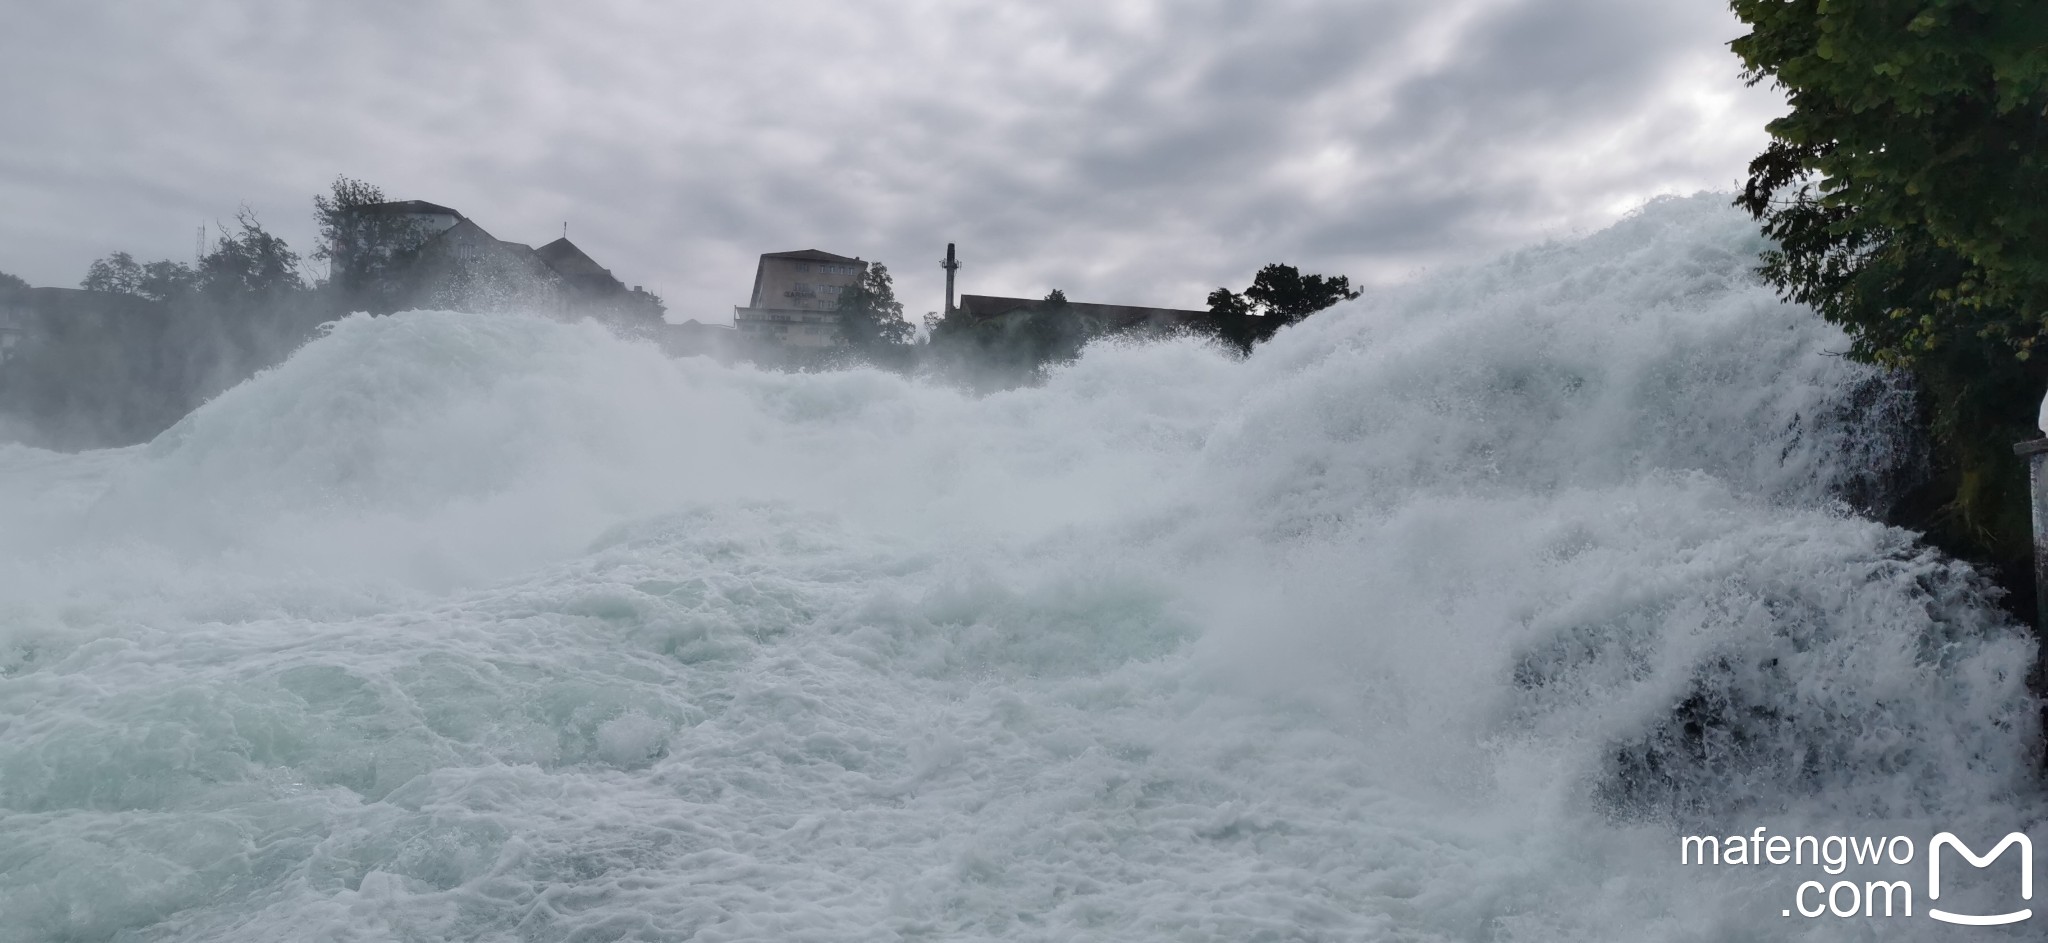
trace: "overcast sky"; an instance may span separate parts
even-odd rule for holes
[[[540,245],[562,231],[624,281],[662,292],[672,320],[725,321],[747,298],[758,253],[812,247],[889,264],[911,318],[941,306],[944,244],[960,243],[962,292],[1038,296],[1057,286],[1077,301],[1199,307],[1211,287],[1242,288],[1261,264],[1278,260],[1375,284],[1605,224],[1657,194],[1733,188],[1783,102],[1773,91],[1744,88],[1726,42],[1744,32],[1720,0],[614,0],[189,0],[179,3],[49,2],[9,4],[0,46],[0,268],[40,285],[75,286],[91,260],[115,251],[190,261],[199,225],[231,219],[244,202],[303,254],[313,248],[310,199],[340,173],[378,183],[390,197],[450,204],[501,239]]]

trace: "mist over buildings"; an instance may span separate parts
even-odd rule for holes
[[[117,255],[197,267],[247,207],[297,255],[308,287],[333,277],[308,200],[338,174],[377,182],[392,198],[464,208],[491,238],[534,247],[564,234],[624,282],[661,298],[668,323],[726,324],[748,297],[758,255],[808,247],[887,264],[911,325],[945,306],[940,258],[947,243],[961,245],[960,295],[1039,300],[1057,289],[1078,302],[1185,310],[1275,261],[1379,286],[1530,240],[1602,225],[1653,195],[1728,186],[1779,102],[1771,91],[1743,88],[1722,47],[1740,28],[1719,4],[1331,2],[1051,3],[999,10],[910,1],[860,10],[819,2],[677,10],[608,1],[569,9],[535,3],[330,8],[209,0],[172,9],[45,5],[15,12],[0,40],[0,75],[44,91],[0,101],[0,269],[38,288],[77,288],[93,261]],[[273,301],[276,324],[189,310],[152,328],[108,327],[134,355],[93,355],[61,369],[89,392],[19,394],[15,411],[115,413],[124,435],[95,432],[32,440],[73,446],[131,439],[267,363],[344,308],[332,295]],[[152,392],[118,404],[131,380]],[[1074,337],[1029,342],[1066,351]]]
[[[339,173],[377,182],[393,196],[464,208],[495,235],[538,244],[561,234],[667,301],[675,320],[723,321],[744,298],[758,253],[811,247],[888,263],[913,320],[940,306],[944,244],[963,247],[962,293],[1037,298],[1056,288],[1095,302],[1199,307],[1204,294],[1278,259],[1380,285],[1427,268],[1606,224],[1654,195],[1730,187],[1780,104],[1772,91],[1743,88],[1723,44],[1741,32],[1723,4],[1577,0],[1522,3],[1355,0],[1032,3],[998,8],[923,1],[850,6],[815,1],[674,8],[635,3],[274,4],[208,0],[153,8],[44,3],[13,11],[0,40],[0,78],[35,92],[0,101],[0,267],[40,287],[75,287],[89,262],[123,250],[141,259],[194,260],[193,235],[246,203],[301,254],[314,246],[306,200]]]

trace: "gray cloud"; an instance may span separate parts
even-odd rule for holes
[[[533,1],[436,3],[206,0],[177,5],[26,4],[0,36],[0,73],[13,93],[0,106],[0,267],[41,284],[74,284],[92,259],[121,248],[145,257],[190,257],[195,228],[248,204],[302,252],[311,248],[310,198],[339,172],[377,182],[394,196],[453,204],[505,240],[545,242],[568,220],[572,237],[627,281],[663,290],[676,316],[721,320],[746,295],[757,253],[813,246],[890,263],[912,314],[938,307],[944,243],[961,243],[967,291],[1036,294],[1060,286],[1079,299],[1197,306],[1215,284],[1241,285],[1270,260],[1379,281],[1605,222],[1652,195],[1731,185],[1780,104],[1771,93],[1743,88],[1725,42],[1742,31],[1718,0],[1323,0],[983,3],[917,0],[857,5],[805,0],[670,5],[631,0],[565,5]]]

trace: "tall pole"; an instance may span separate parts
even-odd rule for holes
[[[2014,446],[2014,452],[2028,461],[2032,511],[2033,563],[2036,599],[2035,636],[2037,643],[2037,657],[2028,684],[2037,694],[2048,688],[2048,430],[2044,430],[2044,438],[2023,442]],[[2043,719],[2048,722],[2048,705],[2043,706]]]
[[[960,266],[956,256],[955,244],[948,243],[946,257],[942,265],[946,272],[946,291],[944,313],[947,318],[951,317],[955,309],[955,273]]]
[[[2035,572],[2037,595],[2037,626],[2048,628],[2048,466],[2048,437],[2016,444],[2014,452],[2027,460],[2029,467],[2030,490],[2032,497],[2032,526],[2035,555]]]

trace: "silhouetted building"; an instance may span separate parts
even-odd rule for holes
[[[812,249],[761,255],[749,305],[734,308],[734,325],[743,335],[795,347],[830,347],[842,342],[836,310],[841,293],[860,284],[869,264],[861,260]]]
[[[31,316],[30,310],[26,302],[27,292],[13,289],[0,288],[0,368],[16,355],[26,339]]]
[[[30,347],[69,346],[89,346],[104,338],[112,342],[130,338],[143,347],[154,340],[165,324],[165,304],[122,293],[63,288],[0,289],[0,363],[22,356]]]
[[[527,246],[497,239],[473,221],[464,218],[428,239],[417,251],[402,277],[408,289],[400,295],[404,307],[457,310],[496,310],[524,306],[551,312],[562,309],[562,278]]]
[[[534,250],[537,256],[571,285],[588,292],[601,293],[624,291],[625,286],[609,270],[598,264],[565,236]]]
[[[734,326],[705,324],[692,318],[680,324],[662,324],[654,336],[659,347],[671,356],[707,355],[724,361],[746,352],[748,345]]]
[[[452,208],[420,200],[408,200],[372,204],[359,207],[356,212],[372,215],[410,220],[422,230],[431,234],[440,233],[454,226],[464,219],[463,215]]]
[[[124,445],[147,438],[171,424],[191,406],[181,395],[190,365],[184,362],[179,340],[167,331],[174,324],[166,304],[126,294],[58,288],[0,289],[0,403],[0,436],[45,448],[72,449]]]
[[[662,323],[662,306],[657,298],[636,286],[630,289],[565,236],[537,249],[524,244],[500,240],[455,209],[424,201],[412,200],[373,204],[356,212],[410,221],[413,225],[386,229],[401,238],[418,241],[410,248],[397,248],[396,285],[388,300],[395,309],[418,308],[477,311],[527,309],[567,317],[591,317],[619,327],[648,332]]]
[[[1137,330],[1169,332],[1193,325],[1209,315],[1208,311],[1200,310],[1069,302],[1060,305],[1040,299],[977,295],[961,295],[955,311],[970,324],[1017,319],[1043,311],[1057,311],[1063,316],[1087,322],[1095,333]]]

